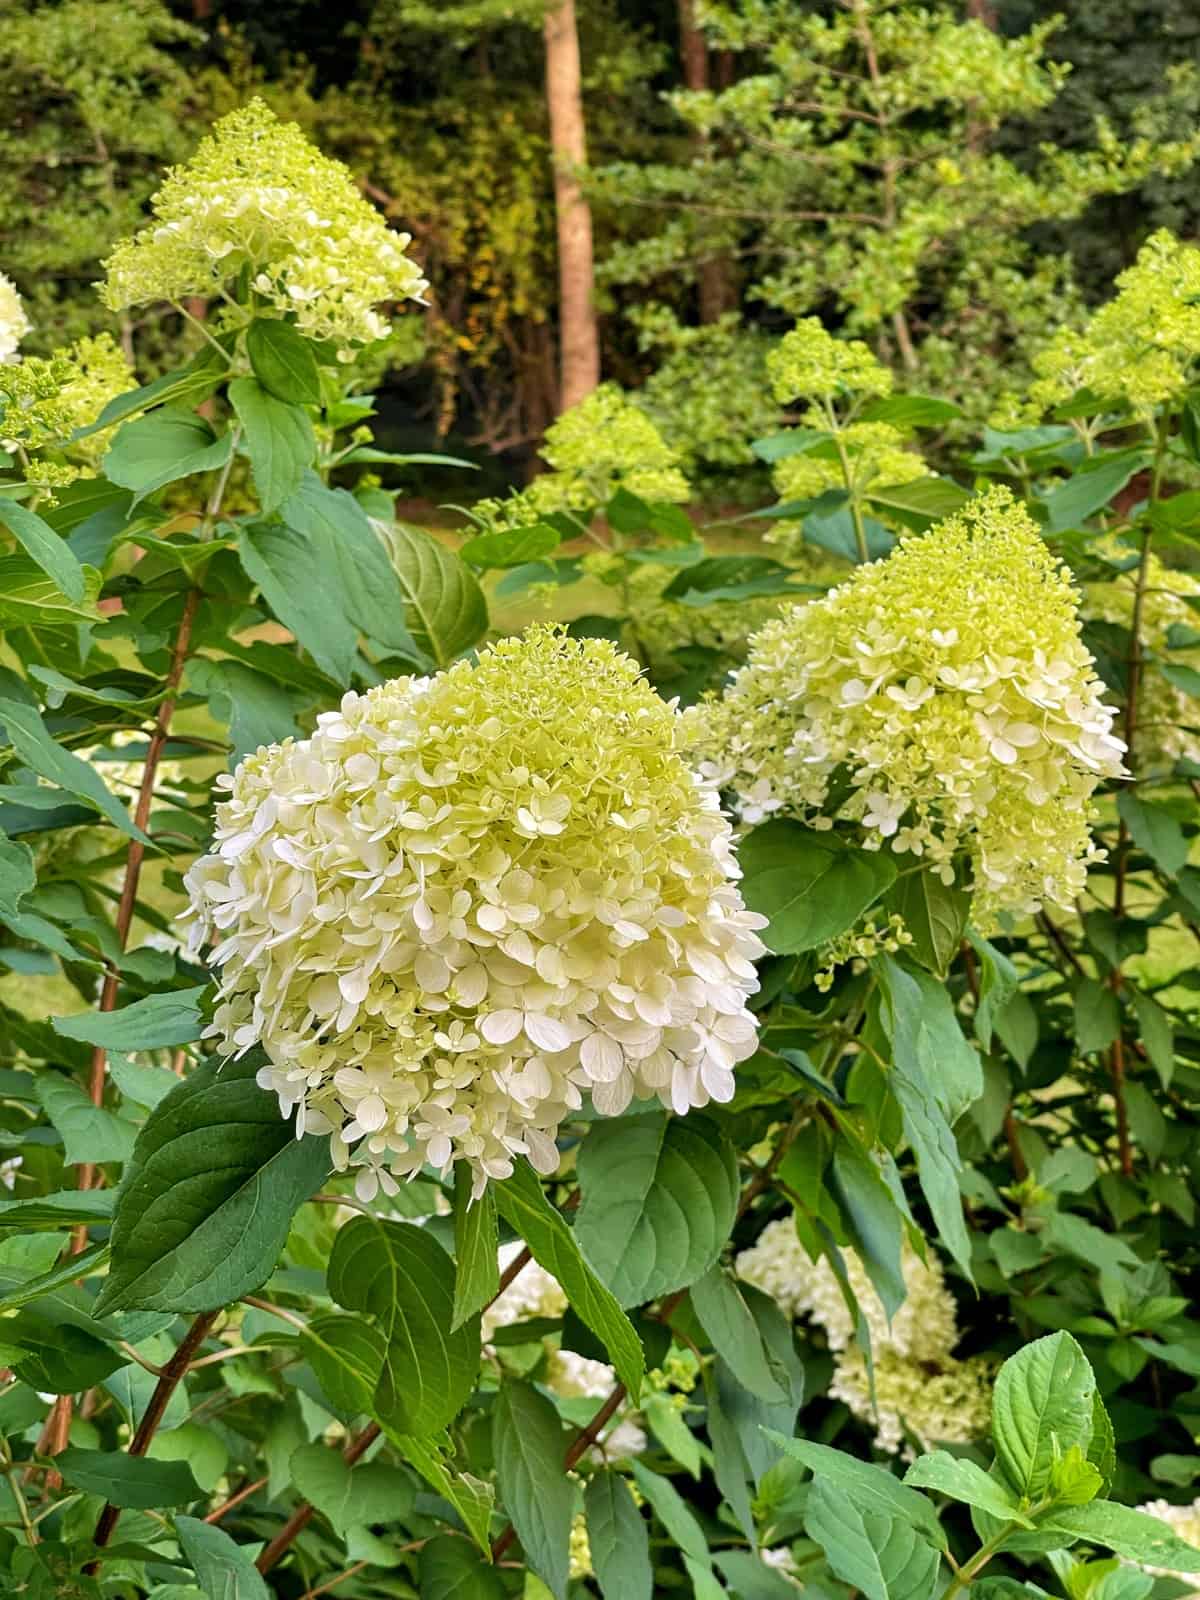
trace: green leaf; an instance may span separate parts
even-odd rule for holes
[[[388,650],[415,661],[419,648],[405,619],[405,589],[372,522],[354,497],[345,490],[328,488],[312,471],[306,473],[299,489],[283,504],[280,514],[285,524],[307,537],[316,564],[314,570],[320,574],[322,586],[339,598],[341,610],[366,636]],[[451,556],[458,568],[463,565]]]
[[[319,1186],[329,1171],[328,1140],[312,1136],[297,1141],[292,1123],[281,1116],[275,1096],[257,1087],[254,1058],[222,1066],[212,1061],[193,1071],[149,1116],[139,1135],[120,1190],[112,1236],[112,1268],[96,1305],[99,1312],[131,1307],[193,1314],[222,1307],[261,1285],[273,1270],[296,1210]]]
[[[1136,845],[1145,852],[1168,877],[1175,877],[1187,862],[1188,844],[1182,829],[1171,812],[1162,806],[1140,800],[1133,790],[1125,789],[1118,796],[1118,811]]]
[[[548,524],[535,524],[530,526],[507,531],[479,535],[467,541],[458,552],[461,559],[476,567],[487,569],[501,569],[514,567],[541,558],[557,548],[562,541],[562,535]]]
[[[786,1404],[792,1399],[787,1373],[780,1367],[764,1340],[734,1280],[719,1266],[715,1266],[691,1285],[690,1296],[693,1309],[710,1342],[739,1382],[753,1395],[771,1404]]]
[[[887,1513],[865,1511],[823,1478],[817,1478],[811,1486],[805,1509],[805,1532],[823,1549],[831,1570],[868,1600],[927,1600],[934,1593],[940,1561],[938,1553],[907,1520]]]
[[[175,1516],[175,1526],[183,1553],[195,1573],[207,1600],[272,1600],[271,1594],[249,1555],[219,1527],[190,1517]]]
[[[134,492],[134,505],[165,485],[194,474],[220,469],[229,459],[233,436],[228,432],[217,438],[209,424],[192,410],[165,407],[123,425],[116,434],[102,464],[108,480]]]
[[[702,1570],[711,1571],[711,1557],[703,1531],[699,1523],[670,1480],[647,1469],[639,1459],[630,1463],[637,1486],[651,1506],[672,1541],[688,1560],[695,1563]]]
[[[764,940],[775,954],[794,954],[813,949],[847,930],[894,882],[897,870],[889,854],[855,849],[829,833],[820,833],[788,820],[774,820],[751,830],[740,842],[738,853],[743,873],[742,890],[746,905],[770,919]]]
[[[344,1308],[373,1316],[388,1343],[374,1399],[374,1414],[402,1433],[420,1436],[435,1434],[455,1417],[474,1387],[480,1358],[479,1324],[476,1318],[453,1331],[454,1269],[452,1261],[431,1234],[411,1224],[358,1216],[339,1230],[327,1271],[330,1294]]]
[[[867,492],[867,501],[914,531],[922,531],[931,524],[957,512],[972,499],[972,494],[947,477],[929,476],[898,486],[871,487]]]
[[[0,627],[58,628],[75,626],[81,621],[100,622],[102,618],[95,605],[101,584],[101,574],[94,566],[84,565],[85,593],[81,603],[71,602],[36,563],[23,554],[0,556]]]
[[[278,509],[300,486],[315,453],[316,444],[310,419],[302,407],[279,399],[254,378],[242,377],[229,384],[229,398],[243,429],[245,447],[263,512],[270,513]]]
[[[37,514],[19,502],[6,498],[0,498],[0,522],[5,525],[40,569],[47,575],[66,598],[76,606],[84,605],[87,588],[84,569],[64,539]]]
[[[835,1148],[830,1176],[832,1191],[851,1230],[852,1240],[888,1317],[893,1316],[908,1295],[901,1267],[904,1220],[892,1193],[870,1153],[844,1128]]]
[[[180,1506],[202,1498],[203,1492],[188,1465],[181,1461],[153,1460],[116,1451],[103,1451],[71,1447],[55,1458],[55,1464],[67,1482],[86,1493],[102,1496],[115,1505],[129,1509],[145,1509]]]
[[[833,438],[827,431],[805,428],[791,428],[753,441],[750,448],[758,459],[771,465],[799,454],[804,454]]]
[[[817,1479],[841,1491],[843,1500],[854,1504],[860,1512],[907,1523],[940,1550],[946,1549],[946,1538],[930,1502],[914,1489],[905,1485],[884,1467],[862,1461],[845,1453],[808,1440],[790,1438],[768,1428],[767,1433],[784,1453],[806,1465]]]
[[[504,1600],[505,1590],[498,1575],[469,1543],[460,1538],[441,1536],[429,1540],[421,1550],[418,1563],[418,1578],[421,1600]]]
[[[1082,1055],[1106,1050],[1116,1038],[1120,1030],[1121,1017],[1119,1001],[1110,988],[1094,979],[1086,978],[1079,982],[1074,995],[1074,1023],[1077,1046]]]
[[[640,1339],[618,1301],[585,1260],[574,1231],[546,1197],[537,1177],[526,1162],[518,1163],[511,1178],[491,1187],[501,1214],[527,1244],[534,1259],[560,1283],[573,1310],[602,1342],[620,1379],[634,1400],[639,1396],[644,1372],[644,1353]]]
[[[292,1455],[290,1465],[295,1488],[325,1516],[339,1535],[344,1537],[353,1529],[379,1522],[400,1520],[404,1514],[404,1501],[412,1501],[411,1484],[404,1474],[381,1463],[352,1468],[339,1449],[315,1442],[301,1446]]]
[[[277,399],[292,404],[319,405],[322,399],[319,369],[310,343],[291,325],[277,318],[259,318],[251,323],[246,336],[246,349],[255,376],[264,389]]]
[[[1168,1525],[1152,1515],[1106,1500],[1094,1500],[1087,1504],[1056,1509],[1038,1525],[1047,1532],[1060,1532],[1110,1549],[1127,1560],[1181,1572],[1200,1572],[1200,1549],[1180,1538]]]
[[[1092,515],[1107,505],[1138,471],[1150,462],[1151,456],[1145,449],[1136,448],[1105,452],[1092,457],[1068,479],[1043,497],[1048,518],[1047,531],[1052,534],[1080,526]]]
[[[34,771],[103,814],[122,831],[147,846],[153,842],[134,824],[126,809],[109,790],[93,767],[55,742],[36,708],[12,699],[0,699],[0,720],[14,749],[22,761]]]
[[[143,1050],[175,1046],[193,1042],[201,1037],[204,1025],[200,1002],[206,988],[198,987],[150,995],[118,1010],[107,1012],[92,1010],[50,1019],[55,1032],[62,1036],[127,1054]]]
[[[592,1559],[597,1582],[604,1600],[652,1600],[653,1578],[646,1524],[623,1477],[606,1468],[590,1477],[585,1493],[585,1513]]]
[[[89,1388],[99,1383],[128,1362],[128,1358],[87,1330],[59,1317],[45,1300],[4,1319],[4,1344],[15,1343],[27,1351],[13,1369],[19,1378],[36,1390],[54,1393],[71,1393]]]
[[[109,1221],[113,1213],[115,1195],[113,1190],[74,1191],[70,1190],[32,1198],[0,1201],[0,1237],[10,1232],[24,1232],[31,1229],[68,1227],[77,1224],[88,1226]]]
[[[582,1197],[575,1228],[576,1242],[593,1269],[623,1306],[636,1305],[690,1285],[714,1264],[732,1227],[738,1199],[737,1161],[727,1140],[707,1119],[693,1115],[683,1119],[653,1114],[607,1120],[593,1125],[578,1154],[578,1173]]]
[[[64,1075],[48,1070],[38,1078],[38,1096],[48,1117],[63,1139],[65,1160],[70,1164],[87,1163],[127,1162],[134,1148],[135,1128],[109,1111],[95,1105],[80,1085]]]
[[[663,598],[691,605],[699,605],[726,600],[738,600],[760,595],[802,594],[813,591],[809,585],[798,585],[796,570],[770,557],[751,555],[731,555],[706,558],[689,564],[663,589]]]
[[[926,396],[905,394],[888,396],[871,401],[861,412],[862,420],[870,422],[885,422],[903,431],[915,428],[939,426],[964,415],[959,407],[948,401]]]
[[[185,400],[197,404],[215,391],[228,368],[228,359],[210,345],[206,345],[182,369],[165,374],[148,384],[116,396],[103,409],[95,421],[71,435],[73,442],[109,428],[128,417],[156,405]]]
[[[1158,1076],[1164,1092],[1169,1088],[1174,1073],[1175,1057],[1174,1031],[1168,1015],[1151,997],[1139,989],[1127,985],[1137,1019],[1142,1042],[1150,1061]]]
[[[239,539],[239,556],[247,576],[261,592],[275,617],[292,633],[320,670],[342,687],[348,686],[353,675],[359,630],[340,605],[338,596],[313,581],[315,556],[307,536],[286,527],[256,525],[242,528]]]
[[[902,916],[913,941],[905,950],[908,955],[939,977],[944,977],[962,942],[971,903],[971,894],[952,885],[946,886],[932,870],[926,868],[899,878],[887,895],[886,909]]]
[[[20,903],[35,886],[36,878],[33,854],[27,845],[12,841],[0,834],[0,921],[17,916]]]
[[[455,553],[419,529],[397,523],[386,528],[386,536],[403,593],[408,626],[417,645],[440,669],[478,643],[488,627],[487,603],[475,577]]]
[[[310,1318],[300,1338],[300,1345],[322,1388],[332,1403],[350,1416],[370,1412],[386,1354],[387,1340],[380,1330],[358,1317],[336,1313]]]
[[[469,1474],[453,1472],[444,1459],[436,1440],[423,1440],[395,1433],[385,1425],[385,1432],[389,1438],[436,1492],[452,1505],[482,1552],[490,1559],[490,1544],[489,1533],[495,1497],[492,1485]]]
[[[568,1577],[568,1546],[574,1508],[574,1488],[564,1472],[564,1435],[555,1407],[529,1384],[505,1381],[499,1389],[493,1413],[493,1448],[500,1493],[522,1546],[528,1565],[544,1580],[558,1600],[566,1600]]]
[[[490,1185],[474,1204],[471,1199],[472,1176],[469,1168],[462,1162],[455,1167],[454,1214],[455,1254],[455,1285],[451,1331],[455,1331],[489,1304],[499,1292],[498,1235],[495,1189]]]
[[[1084,1352],[1067,1332],[1058,1332],[1030,1343],[1002,1365],[993,1394],[993,1434],[997,1462],[1018,1494],[1035,1501],[1040,1498],[1048,1486],[1055,1461],[1075,1444],[1086,1452],[1092,1434],[1095,1379]]]
[[[951,1456],[947,1451],[939,1450],[919,1457],[906,1472],[904,1482],[915,1487],[933,1490],[984,1511],[1001,1521],[1014,1521],[1028,1529],[1035,1525],[1021,1510],[1015,1498],[1004,1485],[969,1459]]]

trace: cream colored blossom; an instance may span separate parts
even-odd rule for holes
[[[201,142],[188,165],[171,170],[152,202],[154,222],[117,245],[107,261],[103,297],[112,309],[195,295],[219,297],[236,279],[248,283],[254,313],[290,317],[307,336],[353,346],[379,339],[388,333],[387,319],[376,309],[381,303],[420,298],[427,284],[406,251],[411,236],[393,231],[360,192],[346,166],[321,154],[294,124],[281,122],[259,99],[254,101],[221,119]]]
[[[1097,852],[1090,839],[1091,797],[1101,779],[1121,776],[1123,747],[1081,634],[1069,573],[1048,551],[1032,521],[1007,490],[997,487],[921,536],[905,538],[889,558],[856,568],[852,577],[821,600],[799,607],[762,629],[725,695],[686,714],[701,773],[730,794],[735,815],[750,823],[771,810],[828,825],[829,782],[840,768],[850,776],[851,793],[832,816],[858,826],[865,847],[923,856],[950,883],[960,856],[971,865],[977,917],[1035,910],[1045,902],[1072,907]]]
[[[573,1581],[582,1580],[592,1576],[594,1571],[586,1522],[585,1514],[580,1512],[573,1518],[569,1539],[569,1578]]]
[[[1200,1549],[1200,1498],[1187,1505],[1172,1504],[1162,1498],[1141,1505],[1138,1510],[1165,1523],[1177,1537]],[[1169,1569],[1146,1566],[1143,1570],[1156,1575],[1175,1577],[1184,1582],[1196,1583],[1195,1573],[1184,1573]],[[1190,1595],[1184,1596],[1181,1600],[1197,1600],[1200,1590],[1194,1590]]]
[[[1200,248],[1179,242],[1168,230],[1159,230],[1142,246],[1135,263],[1116,278],[1116,296],[1100,308],[1083,331],[1064,329],[1032,361],[1038,378],[1029,390],[1031,402],[1043,412],[1065,401],[1085,387],[1105,403],[1126,400],[1136,411],[1149,412],[1161,403],[1178,398],[1193,380],[1194,363],[1200,352]]]
[[[17,353],[21,342],[30,329],[30,323],[24,309],[21,298],[15,286],[7,276],[0,272],[0,363],[9,363],[18,358]]]
[[[506,1327],[527,1319],[560,1317],[567,1308],[566,1296],[557,1280],[536,1262],[528,1261],[507,1286],[483,1312],[481,1327],[482,1339],[485,1345],[489,1344],[498,1328]],[[519,1240],[500,1247],[499,1266],[502,1274],[525,1248]]]
[[[966,1445],[989,1435],[995,1366],[989,1359],[976,1356],[963,1361],[945,1355],[937,1363],[922,1363],[885,1348],[874,1357],[874,1397],[864,1355],[855,1346],[838,1354],[829,1395],[842,1401],[857,1418],[874,1426],[876,1447],[882,1452],[912,1459],[916,1452],[908,1439],[914,1438],[922,1451],[949,1444]]]
[[[221,987],[209,1036],[233,1054],[260,1044],[268,1058],[259,1081],[278,1095],[284,1116],[299,1107],[298,1128],[331,1132],[335,1163],[361,1167],[360,1194],[431,1166],[468,1161],[479,1191],[525,1155],[541,1173],[557,1168],[557,1127],[589,1097],[601,1115],[620,1115],[634,1098],[656,1098],[679,1113],[734,1094],[733,1067],[755,1050],[755,1021],[747,1008],[763,919],[743,909],[728,824],[679,754],[678,717],[611,643],[538,628],[428,679],[403,678],[345,698],[309,739],[258,750],[221,782],[230,793],[217,810],[216,849],[188,872],[198,943],[211,928]]]

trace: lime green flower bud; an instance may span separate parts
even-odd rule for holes
[[[827,332],[818,318],[812,317],[800,320],[766,359],[776,398],[783,404],[801,398],[826,399],[849,396],[883,396],[892,392],[893,376],[861,340],[837,340]]]

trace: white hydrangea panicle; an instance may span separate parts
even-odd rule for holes
[[[1177,1537],[1200,1549],[1200,1498],[1189,1504],[1175,1505],[1161,1498],[1138,1506],[1138,1510],[1165,1523]],[[1145,1565],[1141,1569],[1153,1575],[1178,1578],[1182,1582],[1196,1582],[1196,1574],[1180,1572],[1176,1570]],[[1185,1600],[1196,1600],[1196,1593],[1183,1598]]]
[[[536,1262],[528,1260],[512,1280],[482,1313],[481,1336],[485,1346],[490,1343],[497,1329],[528,1319],[560,1317],[567,1308],[567,1298],[561,1286],[554,1277]],[[511,1266],[524,1247],[519,1240],[499,1247],[499,1264],[501,1275]]]
[[[1076,598],[1067,569],[1051,555],[1029,516],[1005,488],[994,488],[923,535],[907,538],[883,561],[862,565],[837,589],[763,627],[725,694],[686,713],[691,742],[702,775],[728,792],[738,819],[749,824],[773,812],[828,827],[833,819],[857,825],[866,848],[886,848],[924,858],[949,883],[962,859],[969,865],[978,922],[1003,912],[1030,913],[1046,903],[1072,907],[1099,852],[1091,842],[1092,794],[1102,779],[1122,777],[1124,748],[1081,634]],[[851,795],[829,816],[830,782],[839,769],[850,774]]]
[[[219,297],[233,279],[248,279],[255,313],[291,317],[305,335],[351,347],[385,337],[389,322],[376,308],[383,303],[420,298],[427,286],[416,263],[405,253],[412,236],[394,231],[362,195],[345,165],[318,152],[295,124],[282,122],[258,99],[218,120],[186,166],[172,169],[152,202],[154,221],[131,238],[119,242],[105,263],[104,300],[114,310],[161,300],[177,301],[192,294]]]
[[[982,1356],[961,1360],[945,1355],[937,1364],[917,1361],[885,1348],[874,1358],[874,1395],[864,1354],[855,1347],[838,1354],[829,1395],[842,1401],[856,1418],[873,1426],[877,1449],[910,1460],[916,1455],[912,1440],[924,1451],[950,1444],[965,1445],[988,1435],[996,1365]]]
[[[217,811],[215,849],[188,872],[197,949],[211,931],[220,992],[209,1037],[233,1055],[260,1045],[269,1060],[259,1076],[301,1130],[330,1132],[335,1163],[360,1167],[360,1193],[367,1198],[429,1164],[444,1172],[457,1159],[473,1167],[476,1194],[525,1156],[543,1174],[557,1168],[557,1127],[589,1098],[600,1115],[620,1115],[634,1098],[655,1100],[679,1113],[733,1096],[735,1066],[754,1052],[757,1031],[749,1007],[764,920],[742,905],[728,822],[680,753],[679,717],[612,643],[543,628],[503,641],[431,678],[405,678],[345,697],[308,739],[260,749],[240,764]]]
[[[31,327],[19,293],[11,280],[0,272],[0,363],[7,363],[19,359],[19,346]]]

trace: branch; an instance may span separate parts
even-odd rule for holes
[[[311,1503],[303,1502],[294,1512],[277,1535],[264,1547],[257,1560],[256,1565],[259,1572],[265,1574],[277,1564],[295,1539],[311,1520],[315,1509]],[[372,1422],[350,1441],[343,1453],[343,1460],[351,1466],[360,1459],[380,1435],[382,1431],[379,1424]]]

